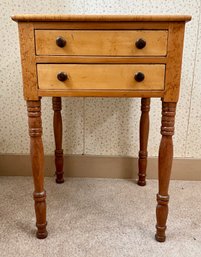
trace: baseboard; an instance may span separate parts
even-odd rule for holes
[[[64,170],[65,176],[70,177],[80,177],[103,178],[114,178],[133,179],[137,178],[137,158],[132,157],[102,156],[78,155],[66,155],[64,158]],[[31,176],[31,168],[30,159],[29,155],[22,155],[4,154],[0,156],[0,176]],[[201,180],[201,159],[180,159],[174,158],[171,178],[181,180]],[[157,158],[149,158],[148,161],[147,174],[147,178],[153,179],[157,177]],[[45,159],[45,176],[53,176],[55,171],[54,164],[54,157],[46,154]]]

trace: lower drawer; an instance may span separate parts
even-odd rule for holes
[[[135,64],[37,64],[38,80],[38,88],[45,90],[113,90],[163,90],[164,88],[165,69],[165,65],[160,64],[145,64],[141,65]]]

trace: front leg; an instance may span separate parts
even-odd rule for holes
[[[172,137],[174,133],[174,127],[176,108],[176,103],[162,102],[162,122],[161,131],[162,137],[159,150],[159,159],[158,163],[159,169],[158,175],[159,183],[159,192],[157,195],[157,202],[158,202],[156,210],[157,225],[156,226],[157,231],[155,236],[156,240],[160,242],[164,242],[166,238],[165,234],[167,217],[168,215],[168,206],[169,198],[168,191],[171,172],[172,163],[173,155],[173,144]]]
[[[36,234],[37,238],[42,239],[47,237],[46,222],[46,193],[44,189],[44,155],[42,139],[42,132],[41,109],[41,105],[40,100],[34,101],[27,101],[28,119],[29,126],[30,144],[30,151],[31,155],[32,169],[34,184],[35,189],[33,194],[35,202],[36,224],[36,226],[38,229]]]

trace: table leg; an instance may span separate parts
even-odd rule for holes
[[[147,185],[146,184],[146,178],[147,158],[147,146],[148,142],[149,126],[149,118],[150,102],[150,98],[142,98],[141,101],[141,110],[140,129],[140,147],[138,163],[138,167],[139,171],[138,176],[138,185],[143,186]]]
[[[158,162],[159,168],[158,176],[159,182],[159,192],[157,195],[157,201],[156,214],[157,222],[156,229],[157,229],[155,237],[158,242],[164,242],[166,238],[165,234],[167,217],[168,215],[168,205],[169,199],[168,190],[170,178],[172,164],[173,154],[173,144],[172,137],[174,133],[174,127],[176,107],[176,103],[162,102],[162,120],[161,133],[162,137],[159,150],[159,158]]]
[[[54,113],[53,122],[54,126],[54,130],[55,146],[55,161],[56,173],[55,171],[56,177],[56,183],[62,183],[64,182],[63,173],[64,175],[63,168],[63,158],[62,139],[62,122],[61,111],[62,107],[61,102],[61,97],[54,97],[52,98],[52,102]]]
[[[35,189],[33,195],[35,202],[36,223],[36,227],[38,228],[36,235],[38,238],[42,239],[47,237],[46,222],[46,193],[44,189],[44,155],[42,139],[42,132],[41,109],[41,105],[40,100],[35,101],[27,100],[28,120],[29,125],[30,145],[30,149],[32,165],[32,169],[34,184]]]

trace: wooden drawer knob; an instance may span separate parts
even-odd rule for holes
[[[67,80],[68,78],[67,74],[65,72],[61,72],[57,74],[57,78],[58,80],[63,82]]]
[[[62,48],[66,45],[66,41],[63,37],[59,36],[58,38],[57,36],[56,42],[57,46],[61,48]]]
[[[143,39],[141,38],[137,40],[135,44],[138,49],[143,49],[146,45],[146,41]]]
[[[141,82],[145,79],[145,75],[141,72],[139,72],[135,74],[134,78],[137,82]]]

